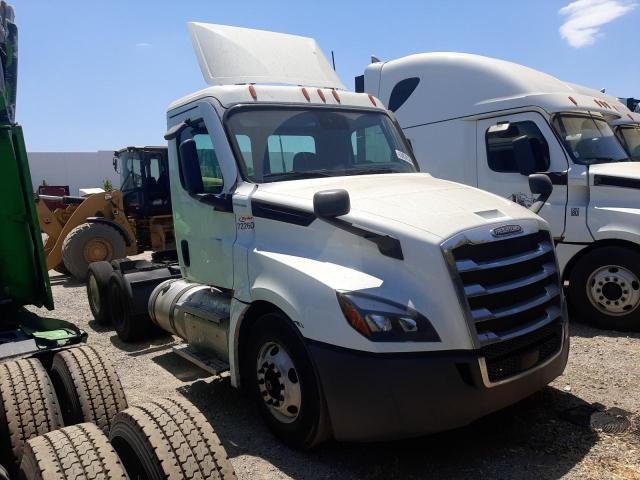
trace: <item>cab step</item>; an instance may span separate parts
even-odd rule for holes
[[[172,347],[174,352],[202,369],[214,375],[218,375],[229,370],[229,364],[222,360],[189,344],[182,344]]]

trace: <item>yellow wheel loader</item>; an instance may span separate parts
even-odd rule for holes
[[[48,237],[44,245],[48,269],[70,274],[80,280],[85,280],[90,262],[110,261],[147,251],[167,253],[175,250],[168,175],[167,147],[128,147],[115,152],[114,167],[121,175],[121,189],[93,194],[86,197],[64,196],[60,197],[39,195],[37,200],[40,228]],[[64,203],[65,207],[52,210],[46,205],[45,200],[53,200]]]

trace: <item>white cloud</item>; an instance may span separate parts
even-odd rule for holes
[[[593,44],[600,35],[600,30],[602,26],[628,13],[636,7],[637,3],[627,0],[576,0],[569,4],[559,10],[559,14],[568,17],[564,24],[559,29],[562,38],[566,39],[572,47],[579,48]]]
[[[141,43],[137,43],[136,46],[138,48],[148,48],[152,47],[152,44],[145,42],[139,42]]]

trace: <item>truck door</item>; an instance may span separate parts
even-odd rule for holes
[[[184,114],[171,118],[169,122],[171,127],[187,120],[188,125],[169,143],[169,153],[170,177],[176,244],[183,275],[190,280],[224,288],[233,288],[233,247],[236,237],[236,227],[231,198],[237,177],[237,168],[218,115],[208,102],[199,102],[195,108],[191,108]],[[186,190],[180,165],[179,145],[183,142],[191,139],[195,142],[203,187],[203,192],[199,194],[191,194]]]
[[[568,161],[550,127],[542,115],[534,112],[527,112],[477,121],[477,165],[478,187],[509,199],[528,207],[534,201],[528,185],[528,175],[519,164],[517,152],[521,151],[522,145],[527,145],[535,160],[535,172],[548,173],[554,185],[553,193],[539,214],[549,222],[554,238],[561,237],[565,229],[565,219],[567,203],[567,183]]]

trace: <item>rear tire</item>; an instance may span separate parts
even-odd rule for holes
[[[600,328],[624,331],[640,331],[640,253],[632,248],[616,246],[608,246],[594,249],[583,256],[574,267],[570,275],[569,284],[569,299],[578,320]]]
[[[92,346],[82,346],[64,350],[55,354],[52,365],[51,377],[59,399],[65,424],[70,425],[86,422],[92,422],[108,434],[114,415],[127,408],[127,400],[119,378],[113,366]]]
[[[324,399],[314,370],[305,348],[287,317],[280,313],[274,312],[265,315],[258,319],[252,330],[243,371],[243,375],[265,421],[274,435],[287,445],[293,448],[303,450],[311,449],[329,437],[330,432]]]
[[[0,364],[0,454],[3,464],[13,476],[16,473],[22,457],[24,446],[27,440],[49,432],[63,426],[63,421],[56,395],[48,375],[41,363],[35,359],[21,359]]]
[[[126,243],[124,238],[117,230],[110,226],[102,223],[84,223],[71,230],[64,240],[62,246],[62,253],[64,265],[75,278],[81,281],[86,279],[90,262],[109,261],[126,256]]]
[[[129,479],[121,462],[105,434],[96,426],[90,423],[84,423],[76,426],[66,427],[29,440],[26,445],[24,454],[20,467],[20,478],[24,480],[102,480]]]
[[[110,435],[110,440],[131,478],[144,478],[150,480],[171,479],[180,480],[189,478],[218,479],[222,480],[235,479],[236,475],[225,450],[211,426],[203,415],[192,405],[184,401],[164,399],[129,408],[116,416]]]
[[[132,342],[144,339],[150,336],[154,329],[151,320],[147,314],[135,315],[132,308],[130,296],[124,280],[119,272],[114,271],[109,280],[107,289],[110,306],[110,318],[118,336],[124,342]]]
[[[87,296],[90,309],[97,323],[101,325],[106,325],[110,323],[109,307],[110,303],[108,299],[107,290],[107,285],[113,269],[110,263],[106,261],[92,262],[88,267],[87,284]]]

